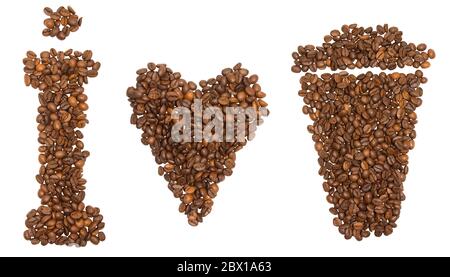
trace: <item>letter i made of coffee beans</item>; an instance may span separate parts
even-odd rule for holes
[[[70,49],[66,51],[58,51],[53,48],[48,51],[43,51],[38,55],[32,51],[28,51],[23,61],[25,74],[24,79],[25,85],[39,90],[38,97],[39,102],[37,120],[39,151],[38,160],[40,164],[39,173],[35,176],[39,186],[38,195],[40,199],[40,206],[28,212],[26,216],[24,238],[34,244],[45,245],[49,244],[86,246],[89,241],[95,245],[105,240],[105,235],[102,231],[105,225],[99,208],[84,204],[85,192],[87,182],[83,177],[83,168],[90,153],[84,147],[82,129],[89,122],[85,113],[88,109],[87,98],[83,85],[88,83],[88,79],[97,76],[101,64],[92,59],[93,53],[89,50],[81,52]],[[81,23],[71,6],[67,8],[61,7],[54,13],[49,7],[43,10],[50,18],[44,22],[48,29],[44,30],[45,35],[49,32],[51,37],[53,33],[60,39],[66,38],[70,31],[76,31]],[[59,26],[64,26],[63,31],[58,31]]]

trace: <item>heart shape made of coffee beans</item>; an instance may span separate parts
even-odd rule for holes
[[[236,153],[246,145],[247,141],[252,139],[256,130],[256,126],[262,124],[262,116],[268,115],[267,104],[262,98],[266,96],[258,83],[258,75],[249,75],[249,71],[239,63],[232,68],[226,68],[215,78],[199,81],[199,88],[194,82],[182,80],[180,73],[174,72],[164,64],[149,63],[146,68],[137,70],[136,86],[128,88],[127,93],[133,112],[131,116],[131,123],[143,131],[141,141],[145,145],[149,145],[155,158],[156,163],[160,165],[158,172],[168,182],[168,186],[174,196],[181,199],[179,211],[186,214],[190,225],[196,226],[211,212],[213,201],[219,190],[218,184],[232,174],[236,159]],[[182,140],[174,139],[174,127],[183,122],[187,124],[179,131],[194,130],[197,126],[202,131],[200,135],[194,131],[187,134]],[[199,106],[201,111],[213,110],[215,115],[208,120],[204,115],[195,113],[195,105]],[[225,136],[218,131],[221,127],[228,127],[227,122],[233,122],[231,136],[228,128]],[[178,116],[174,116],[175,112],[181,110],[187,112],[188,119],[179,120]],[[214,121],[216,127],[211,129],[207,125]],[[205,132],[208,127],[211,132],[212,136],[206,136]],[[227,113],[234,108],[235,114]],[[221,119],[220,112],[226,116]]]

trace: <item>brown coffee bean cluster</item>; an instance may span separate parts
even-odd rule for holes
[[[175,107],[184,107],[193,110],[194,99],[202,99],[202,108],[211,107],[218,107],[224,110],[228,107],[253,107],[258,114],[258,124],[262,123],[260,107],[266,107],[267,103],[263,99],[266,95],[260,88],[257,75],[249,75],[249,71],[238,64],[232,68],[226,68],[215,78],[200,81],[198,86],[193,82],[182,79],[180,73],[174,72],[164,64],[149,63],[147,67],[137,71],[138,76],[136,86],[128,88],[127,93],[133,112],[130,123],[143,130],[141,142],[145,145],[149,145],[157,163],[161,165],[158,170],[159,175],[164,176],[173,195],[181,200],[179,211],[186,214],[190,225],[195,226],[212,211],[213,201],[219,190],[218,183],[223,181],[225,177],[231,175],[236,161],[236,152],[243,148],[252,137],[250,128],[245,128],[245,141],[221,142],[206,142],[203,138],[202,142],[174,142],[170,135],[174,122],[170,115]],[[192,131],[196,124],[204,125],[208,123],[201,119],[197,122],[192,115]]]
[[[86,179],[83,178],[83,167],[90,153],[84,149],[83,136],[80,130],[89,122],[85,113],[88,109],[87,96],[84,92],[83,84],[88,84],[88,77],[96,77],[101,64],[92,60],[92,51],[88,50],[82,52],[70,50],[63,52],[53,49],[41,53],[39,57],[33,51],[28,51],[26,56],[23,60],[25,74],[24,79],[25,85],[40,90],[37,121],[39,134],[38,141],[40,145],[38,149],[40,168],[36,179],[40,186],[38,194],[42,204],[37,209],[33,209],[27,214],[25,224],[27,229],[24,233],[24,238],[30,240],[32,244],[46,244],[68,245],[75,244],[84,247],[88,241],[97,244],[105,239],[105,234],[101,231],[105,225],[99,208],[84,205]]]
[[[298,94],[303,97],[305,105],[302,112],[309,115],[314,123],[308,127],[319,155],[320,175],[324,177],[323,189],[328,193],[327,201],[334,206],[329,211],[336,216],[332,222],[347,239],[354,237],[359,240],[373,232],[378,236],[391,234],[400,214],[401,203],[405,198],[403,191],[403,182],[408,172],[408,151],[414,148],[415,131],[414,126],[417,121],[415,110],[422,102],[421,97],[423,92],[419,85],[427,81],[419,69],[415,74],[394,73],[390,74],[382,73],[378,75],[370,72],[356,76],[344,72],[319,75],[308,73],[300,79],[302,89]]]
[[[292,54],[294,60],[294,64],[291,69],[295,73],[311,71],[314,72],[318,69],[322,69],[329,68],[333,70],[340,70],[360,68],[377,67],[383,70],[388,69],[402,68],[406,66],[411,66],[415,68],[427,68],[431,65],[428,60],[435,58],[435,54],[434,50],[430,49],[426,52],[427,46],[423,43],[416,45],[412,43],[408,43],[402,40],[403,33],[396,27],[389,27],[387,24],[379,25],[375,28],[370,27],[366,28],[357,26],[357,24],[342,25],[341,30],[332,30],[329,35],[324,36],[324,43],[320,46],[307,45],[298,47],[297,51]]]
[[[44,12],[48,17],[43,22],[46,28],[42,32],[43,36],[57,37],[59,40],[63,40],[70,35],[71,32],[76,32],[82,24],[82,17],[79,17],[71,6],[66,7],[60,6],[55,13],[50,7],[44,8]]]
[[[369,72],[356,76],[344,71],[332,74],[326,73],[320,75],[305,73],[300,79],[301,89],[299,93],[305,104],[302,111],[310,117],[313,122],[307,129],[311,133],[315,148],[318,153],[319,173],[324,179],[323,188],[328,194],[327,201],[334,206],[329,210],[335,217],[332,222],[346,239],[354,238],[361,240],[373,233],[378,236],[391,234],[400,215],[401,203],[405,198],[403,191],[403,183],[408,172],[408,151],[414,148],[416,135],[414,128],[417,121],[416,108],[422,104],[423,89],[419,86],[428,80],[419,69],[413,73],[405,74],[396,72],[375,74]],[[336,30],[331,31],[325,38],[324,47],[302,46],[298,47],[298,52],[292,53],[296,63],[292,68],[292,72],[311,71],[328,68],[332,70],[349,68],[378,67],[383,70],[407,66],[427,68],[431,65],[427,60],[436,56],[433,50],[425,51],[427,47],[423,44],[416,45],[402,41],[402,33],[398,28],[379,25],[375,28],[363,28],[353,24],[341,26],[342,33]]]

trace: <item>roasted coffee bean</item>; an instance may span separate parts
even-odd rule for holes
[[[63,40],[69,36],[70,32],[74,32],[78,30],[81,25],[81,18],[79,18],[75,11],[72,7],[68,6],[67,9],[62,6],[55,12],[49,7],[44,8],[44,13],[50,17],[44,20],[44,24],[46,28],[42,32],[43,36],[57,37],[59,40]]]
[[[88,123],[85,112],[88,107],[86,103],[87,97],[84,93],[83,84],[87,83],[88,77],[82,75],[82,69],[94,70],[93,65],[98,64],[92,59],[92,51],[85,51],[86,55],[83,58],[81,52],[70,50],[63,52],[53,49],[41,53],[39,58],[30,50],[23,61],[25,74],[25,85],[41,90],[38,95],[40,103],[38,110],[39,114],[37,118],[40,147],[39,161],[42,165],[36,178],[40,186],[38,193],[42,206],[29,212],[25,224],[27,229],[24,233],[24,238],[30,240],[32,244],[76,244],[83,247],[90,241],[95,244],[105,239],[105,235],[101,233],[95,234],[96,229],[86,230],[84,226],[88,226],[95,220],[95,227],[104,226],[103,219],[98,208],[90,206],[85,207],[84,202],[86,181],[82,175],[85,161],[89,154],[81,140],[84,136],[78,128]],[[86,64],[79,65],[80,60]]]
[[[142,144],[149,145],[157,163],[163,165],[158,167],[158,174],[164,176],[173,195],[181,200],[179,211],[187,216],[190,226],[197,226],[210,213],[216,196],[219,190],[218,183],[224,180],[226,176],[230,176],[235,165],[236,152],[243,148],[252,137],[249,127],[244,130],[244,141],[237,140],[237,131],[230,143],[225,139],[217,141],[206,141],[204,137],[202,141],[187,141],[175,142],[171,137],[172,129],[174,122],[171,118],[171,111],[178,107],[184,107],[190,110],[193,119],[193,103],[197,100],[201,100],[202,110],[211,107],[215,107],[224,112],[230,107],[254,108],[257,115],[257,125],[262,124],[260,108],[268,105],[261,99],[266,96],[257,82],[258,75],[249,75],[249,71],[238,64],[233,67],[222,70],[222,74],[214,78],[200,81],[198,86],[194,83],[182,79],[180,73],[174,72],[164,64],[147,63],[147,67],[136,71],[137,77],[136,86],[128,88],[126,92],[133,111],[130,122],[143,131],[141,138]],[[208,122],[200,120],[199,127],[205,127]],[[249,119],[245,118],[245,124],[249,124]]]

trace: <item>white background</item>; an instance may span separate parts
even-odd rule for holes
[[[0,1],[1,55],[0,78],[1,82],[0,189],[0,256],[118,256],[364,256],[433,255],[446,256],[450,255],[449,216],[450,185],[448,177],[450,94],[448,90],[449,71],[448,10],[444,1],[301,1],[245,1],[241,0],[211,1],[74,1]],[[292,53],[299,44],[320,44],[324,35],[342,25],[356,23],[365,27],[388,23],[403,29],[405,41],[417,43],[424,42],[436,51],[437,57],[425,74],[430,80],[424,87],[423,105],[418,110],[416,149],[410,152],[410,170],[405,185],[406,200],[403,205],[398,225],[391,236],[378,238],[373,236],[360,242],[354,240],[346,241],[333,225],[318,172],[317,157],[310,135],[305,128],[311,121],[301,113],[302,101],[297,94],[300,75],[291,73]],[[125,94],[127,87],[135,84],[135,71],[151,61],[166,64],[188,80],[196,81],[215,76],[224,68],[240,62],[253,73],[257,73],[272,114],[259,129],[254,140],[238,153],[234,174],[222,183],[211,214],[196,229],[188,225],[185,215],[178,213],[179,200],[172,197],[163,178],[157,175],[157,166],[149,149],[140,143],[141,131],[128,123],[131,111]],[[38,105],[37,90],[24,86],[22,59],[28,49],[39,53],[52,47],[59,49],[94,50],[94,59],[103,63],[98,76],[85,86],[89,98],[88,127],[84,129],[86,148],[92,152],[84,170],[88,181],[86,203],[100,207],[105,219],[107,240],[99,245],[82,248],[54,246],[33,246],[22,237],[26,212],[39,205],[35,175],[38,171],[37,132],[35,119]],[[42,10],[46,5],[55,8],[69,4],[84,18],[83,26],[64,41],[42,37],[44,15]]]

